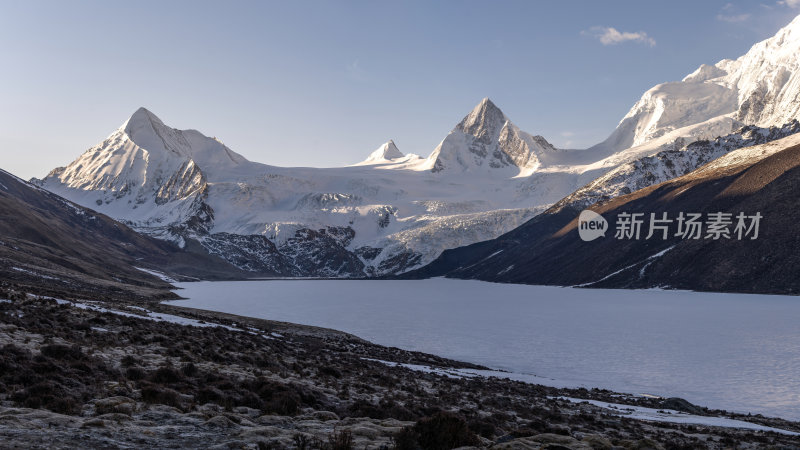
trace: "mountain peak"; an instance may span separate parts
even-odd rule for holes
[[[690,74],[683,78],[682,82],[703,82],[726,75],[728,75],[726,71],[714,65],[702,64],[700,67]]]
[[[387,143],[383,144],[379,150],[382,150],[382,154],[383,158],[388,159],[392,159],[401,158],[405,156],[397,147],[393,140],[389,140]]]
[[[433,173],[451,170],[462,172],[478,169],[486,170],[505,169],[516,172],[512,175],[527,175],[540,166],[538,155],[553,147],[541,137],[534,137],[518,129],[499,108],[488,97],[481,100],[477,106],[466,116],[456,126],[427,159]]]
[[[466,133],[474,135],[480,134],[481,130],[486,128],[497,129],[501,127],[508,120],[504,113],[486,96],[478,104],[456,127],[458,129]]]
[[[120,128],[130,135],[133,130],[142,128],[144,126],[151,126],[154,124],[164,126],[164,123],[154,114],[145,107],[139,107]]]
[[[148,114],[152,115],[152,112],[151,112],[146,108],[142,106],[143,107],[139,107],[134,113],[134,115],[139,114]]]
[[[800,29],[800,15],[798,15],[785,27],[783,28],[785,29],[789,28]]]
[[[381,163],[398,159],[406,156],[398,149],[393,140],[390,140],[383,144],[369,155],[366,160],[358,164],[368,164]]]
[[[800,24],[799,15],[771,37],[755,44],[743,55],[736,59],[724,59],[713,65],[704,64],[679,82],[668,82],[657,85],[647,91],[622,119],[612,134],[606,140],[591,148],[614,152],[650,143],[662,138],[669,139],[685,138],[691,141],[710,138],[731,132],[740,125],[756,125],[760,127],[780,126],[800,116]]]
[[[173,129],[165,124],[154,114],[144,107],[139,107],[119,129],[123,133],[134,143],[140,147],[149,151],[173,153],[185,156],[191,156],[191,152],[188,148],[190,145],[178,130]]]
[[[217,169],[231,165],[236,165],[247,161],[244,157],[235,153],[217,139],[206,136],[196,130],[179,130],[166,125],[156,115],[146,108],[140,107],[130,117],[114,134],[121,134],[135,145],[151,154],[163,155],[167,157],[177,156],[182,159],[186,158],[203,167],[204,173],[212,173]]]

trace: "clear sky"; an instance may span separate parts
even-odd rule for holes
[[[0,1],[0,167],[24,178],[43,176],[54,167],[66,164],[120,126],[139,106],[145,106],[172,127],[197,129],[222,141],[251,160],[282,166],[335,166],[355,163],[386,141],[393,138],[402,152],[428,155],[456,123],[482,98],[488,96],[523,130],[544,136],[558,147],[585,148],[604,139],[645,90],[660,82],[678,80],[701,64],[741,56],[755,42],[767,38],[800,13],[800,0],[729,1],[622,1],[283,1],[279,2],[127,1]]]

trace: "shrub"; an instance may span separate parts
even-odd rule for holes
[[[470,430],[471,430],[480,436],[486,438],[490,438],[494,436],[496,432],[496,428],[494,424],[484,420],[478,420],[476,419],[469,422],[468,426]]]
[[[181,371],[185,376],[189,377],[193,377],[197,375],[199,371],[199,369],[192,363],[190,362],[182,366]]]
[[[349,450],[353,449],[353,440],[352,433],[348,430],[342,430],[338,432],[334,430],[334,432],[328,436],[328,444],[327,448],[331,450]]]
[[[281,391],[272,395],[270,399],[265,404],[266,411],[280,415],[295,415],[299,410],[300,404],[301,404],[299,396],[296,392],[290,391]]]
[[[165,384],[181,382],[184,378],[183,374],[171,366],[162,366],[157,369],[150,377],[153,382]]]
[[[139,362],[136,358],[131,355],[126,355],[121,359],[120,363],[122,367],[130,367],[138,364]]]
[[[49,345],[41,346],[41,354],[54,359],[65,360],[79,360],[84,359],[84,355],[79,346],[70,346],[58,344],[53,344]]]
[[[179,406],[179,393],[169,388],[163,388],[153,385],[148,385],[141,389],[142,400],[147,403],[154,404],[161,404],[175,407]]]
[[[199,404],[213,403],[220,404],[224,396],[223,392],[215,388],[211,387],[204,387],[199,390],[195,396],[195,401]]]
[[[392,418],[406,421],[418,418],[413,412],[392,400],[382,399],[378,405],[362,400],[358,400],[354,402],[348,407],[347,414],[351,417],[367,417],[375,419],[385,419]]]
[[[297,450],[305,450],[309,449],[311,445],[311,441],[308,436],[303,434],[298,433],[293,436],[293,441]]]
[[[419,444],[419,436],[412,429],[407,427],[402,429],[399,433],[392,438],[393,442],[393,450],[422,450]]]
[[[142,369],[138,367],[129,367],[126,372],[126,377],[133,381],[138,381],[144,379],[147,373]]]
[[[448,450],[459,447],[477,445],[481,442],[476,435],[470,430],[464,418],[449,412],[437,412],[431,416],[420,419],[411,429],[405,429],[395,437],[395,448],[402,449],[415,449],[422,448],[428,450]]]
[[[14,401],[19,403],[26,407],[33,408],[45,408],[58,413],[65,414],[76,414],[78,411],[78,405],[75,399],[61,386],[51,381],[42,381],[16,393],[11,397]]]
[[[332,367],[328,366],[324,366],[320,368],[319,367],[319,372],[321,375],[330,376],[334,378],[338,379],[342,377],[342,373],[338,370]]]
[[[317,400],[313,394],[296,385],[288,384],[283,384],[264,379],[258,379],[247,383],[243,387],[243,388],[257,395],[263,402],[263,408],[264,412],[282,415],[296,415],[302,405],[313,405],[317,404]]]

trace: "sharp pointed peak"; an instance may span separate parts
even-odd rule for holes
[[[383,159],[390,160],[404,157],[405,155],[399,150],[394,141],[390,139],[370,155],[370,159],[374,159],[378,158]]]
[[[144,116],[152,117],[156,117],[155,114],[145,107],[141,106],[143,107],[140,107],[133,113],[131,117]]]
[[[477,114],[483,111],[494,111],[503,114],[499,107],[488,97],[484,97],[473,109],[470,114]]]
[[[379,163],[396,160],[400,158],[404,158],[405,156],[397,147],[393,140],[389,140],[383,144],[374,151],[363,161],[355,165],[359,165]]]
[[[153,113],[145,107],[139,107],[120,128],[126,131],[130,131],[132,128],[149,123],[154,123],[164,126],[163,122]]]
[[[484,97],[479,103],[478,106],[489,105],[487,106],[497,107],[493,101],[488,97]]]
[[[473,135],[480,132],[478,131],[487,127],[495,128],[500,127],[509,120],[501,110],[488,97],[484,97],[472,110],[468,115],[463,118],[456,128]]]
[[[485,97],[481,99],[481,100],[473,109],[472,107],[472,112],[483,111],[499,111],[501,115],[503,113],[500,109],[495,102],[493,102],[489,97]]]

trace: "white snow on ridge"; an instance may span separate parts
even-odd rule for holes
[[[800,134],[795,134],[785,138],[757,146],[742,148],[731,152],[715,160],[702,168],[700,173],[730,166],[737,166],[743,164],[753,164],[789,147],[800,145]]]
[[[171,314],[153,312],[143,308],[133,308],[142,311],[141,315],[115,309],[107,308],[91,302],[79,302],[60,299],[53,299],[59,304],[66,304],[81,309],[85,309],[128,317],[157,321],[167,322],[181,325],[199,327],[222,327],[234,331],[242,331],[240,329],[216,323],[201,321]]]
[[[531,189],[532,178],[519,175],[545,164],[558,164],[560,155],[570,153],[557,151],[542,138],[521,133],[488,99],[484,99],[427,159],[401,153],[391,140],[373,153],[363,164],[339,168],[283,168],[248,161],[216,140],[192,130],[181,131],[167,127],[154,114],[142,108],[98,146],[92,148],[66,168],[54,169],[40,185],[87,207],[103,212],[153,236],[181,241],[171,230],[184,229],[191,223],[190,233],[260,234],[281,245],[302,228],[350,227],[356,232],[347,249],[367,247],[383,250],[366,263],[374,268],[401,253],[412,252],[421,256],[417,265],[431,261],[444,249],[495,237],[518,226],[575,188],[577,177],[571,172],[563,182],[555,172],[544,175],[551,187]],[[461,141],[470,143],[468,148],[457,145]]]
[[[411,252],[421,255],[417,265],[428,263],[446,249],[494,238],[524,223],[566,195],[600,175],[631,160],[705,136],[706,130],[728,129],[733,123],[726,119],[702,125],[697,135],[692,127],[673,132],[640,146],[603,157],[603,150],[556,150],[541,138],[521,132],[486,98],[470,113],[427,159],[402,154],[391,141],[377,150],[365,161],[354,166],[338,168],[283,168],[248,161],[219,142],[192,130],[182,131],[169,128],[147,110],[141,108],[115,133],[65,168],[56,169],[41,183],[44,187],[85,206],[122,220],[139,230],[157,237],[183,241],[169,230],[195,223],[199,232],[263,235],[280,246],[302,228],[350,227],[356,232],[347,249],[369,247],[383,250],[367,264],[379,275],[381,264],[399,254]]]
[[[735,60],[725,59],[712,66],[704,64],[679,82],[670,82],[657,85],[646,92],[621,121],[616,129],[607,140],[594,147],[610,152],[644,144],[675,130],[699,124],[708,120],[726,118],[741,124],[756,125],[761,127],[780,126],[800,117],[800,15],[773,36],[756,44],[744,55]]]
[[[604,157],[600,151],[557,150],[542,138],[522,132],[488,99],[484,99],[442,142],[427,159],[401,153],[390,140],[361,164],[339,168],[285,168],[250,162],[215,140],[193,130],[181,131],[170,128],[143,107],[99,145],[91,149],[67,167],[56,169],[41,183],[44,187],[83,205],[119,219],[148,234],[182,242],[171,230],[194,224],[192,232],[229,233],[244,235],[261,234],[280,245],[302,228],[351,227],[356,233],[347,248],[353,250],[363,247],[382,249],[376,258],[364,262],[379,274],[382,263],[405,251],[420,255],[417,266],[431,261],[445,249],[494,238],[518,226],[590,180],[620,164],[675,144],[675,132],[636,148]]]
[[[353,166],[366,165],[392,164],[413,162],[422,159],[417,155],[413,154],[405,155],[400,151],[392,140],[390,140],[377,149],[367,157],[367,159]]]
[[[715,416],[701,416],[668,409],[658,409],[592,400],[567,397],[554,397],[574,403],[586,403],[607,409],[609,413],[637,420],[684,424],[690,424],[771,432],[794,436],[800,433],[762,425],[741,420]],[[574,387],[565,383],[540,377],[534,375],[500,371],[426,366],[417,364],[401,363],[368,358],[361,359],[380,363],[392,367],[401,367],[420,372],[439,375],[450,378],[462,378],[491,377],[542,385],[557,387]]]
[[[558,399],[565,400],[575,403],[586,403],[606,409],[613,414],[632,419],[648,421],[684,424],[690,424],[710,426],[751,430],[755,431],[772,432],[793,436],[800,436],[800,433],[740,420],[714,416],[700,416],[667,409],[658,409],[599,401],[566,397],[557,397]]]
[[[159,278],[163,281],[170,283],[175,283],[178,281],[161,272],[147,269],[139,267],[134,267],[138,270],[149,274],[155,276]]]
[[[46,275],[33,271],[18,267],[11,267],[12,270],[19,272],[24,273],[35,276],[36,277],[44,279],[56,280],[60,280],[60,278],[55,277]]]

